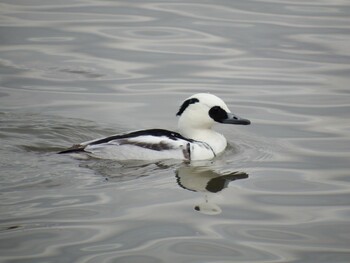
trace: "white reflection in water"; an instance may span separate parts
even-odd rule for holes
[[[182,166],[176,170],[176,174],[178,185],[187,190],[198,192],[211,193],[217,193],[221,191],[228,186],[229,183],[236,180],[249,178],[247,173],[241,172],[234,172],[223,174],[210,170],[210,167],[200,166]],[[209,196],[206,194],[204,203],[197,204],[194,209],[202,213],[214,215],[222,212],[221,208],[217,205],[209,201]]]

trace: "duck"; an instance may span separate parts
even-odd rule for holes
[[[152,129],[138,130],[96,139],[76,144],[69,148],[59,152],[59,154],[83,154],[94,158],[118,160],[122,161],[129,160],[143,160],[148,161],[153,160],[176,159],[186,161],[192,161],[211,160],[223,152],[227,146],[227,140],[223,135],[211,128],[217,123],[224,124],[243,125],[247,125],[251,124],[250,120],[242,118],[231,112],[223,100],[215,95],[208,93],[197,93],[184,100],[176,114],[178,118],[178,132],[158,128]]]

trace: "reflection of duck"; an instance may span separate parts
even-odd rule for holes
[[[231,113],[225,103],[219,98],[211,94],[204,93],[200,93],[192,96],[184,101],[177,114],[180,117],[178,123],[179,133],[161,129],[155,129],[143,130],[102,138],[81,143],[59,153],[83,153],[95,157],[104,159],[127,160],[158,160],[162,159],[203,160],[211,159],[226,149],[227,142],[224,136],[216,132],[211,129],[214,123],[249,125],[251,121],[239,117]]]
[[[199,167],[191,166],[181,166],[176,172],[176,176],[178,184],[183,188],[191,191],[209,193],[217,193],[221,191],[228,186],[229,183],[236,180],[249,178],[247,173],[237,171],[229,173],[224,174],[220,174],[204,166]],[[205,202],[198,204],[193,208],[201,213],[213,215],[221,213],[221,208],[217,205],[213,203],[209,202],[207,194],[205,197]]]
[[[247,173],[237,171],[225,174],[220,174],[216,172],[205,167],[181,166],[176,172],[177,181],[180,186],[185,189],[198,192],[208,192],[215,193],[219,192],[228,186],[229,182],[236,180],[249,178]]]

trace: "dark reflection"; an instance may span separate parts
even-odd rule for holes
[[[17,229],[22,227],[19,225],[12,225],[14,226],[10,226],[5,229],[8,230],[12,230]]]
[[[248,178],[248,174],[244,172],[236,171],[234,172],[221,174],[205,166],[182,166],[176,170],[176,176],[179,186],[187,190],[206,193],[205,198],[205,202],[197,205],[194,208],[195,210],[205,214],[221,214],[221,209],[218,205],[213,203],[209,201],[208,196],[209,193],[217,193],[221,191],[227,187],[229,183],[236,180]]]

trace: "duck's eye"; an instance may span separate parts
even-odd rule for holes
[[[209,116],[214,120],[218,122],[222,122],[224,120],[228,118],[227,112],[219,106],[213,106],[209,111]]]

